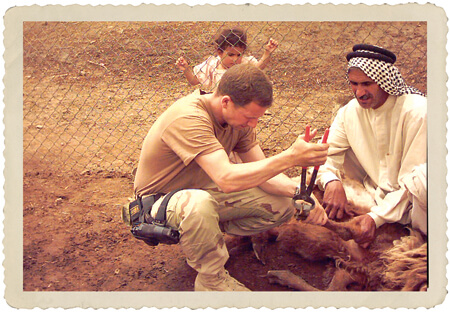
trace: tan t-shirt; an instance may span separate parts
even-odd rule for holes
[[[220,149],[224,149],[228,155],[232,151],[239,153],[245,153],[258,144],[255,130],[251,128],[243,129],[234,129],[227,125],[223,127],[216,120],[212,112],[211,104],[204,96],[190,95],[177,101],[162,114],[150,129],[144,141],[134,184],[135,194],[139,196],[156,193],[166,193],[179,188],[191,188],[200,189],[212,181],[210,177],[202,170],[194,160],[197,155],[211,153]]]

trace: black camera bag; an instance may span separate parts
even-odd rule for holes
[[[178,231],[166,226],[166,213],[167,205],[171,197],[179,190],[175,190],[167,194],[164,198],[154,219],[151,216],[152,205],[164,194],[158,194],[149,196],[142,198],[139,197],[136,201],[132,202],[129,207],[130,211],[130,217],[132,226],[130,231],[135,238],[142,240],[147,244],[154,247],[160,243],[167,244],[175,244],[179,242],[179,233]]]

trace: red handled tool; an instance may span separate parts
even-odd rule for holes
[[[302,167],[301,178],[300,191],[301,193],[305,193],[306,191],[306,179],[307,167]],[[309,142],[310,140],[310,125],[307,125],[305,129],[305,135],[304,140],[305,142]]]
[[[315,166],[313,171],[309,186],[308,185],[307,193],[309,196],[312,192],[312,190],[314,186],[318,171],[320,166]],[[322,139],[321,142],[322,143],[327,143],[327,141],[329,133],[329,129],[326,129]]]
[[[308,187],[306,185],[306,174],[307,168],[302,166],[301,180],[301,184],[293,198],[293,203],[296,210],[295,216],[297,220],[302,219],[302,220],[306,219],[310,211],[315,208],[315,201],[311,196],[312,190],[314,186],[318,171],[320,166],[315,166],[312,175],[310,183]],[[310,135],[310,126],[307,126],[305,130],[305,141],[309,143]],[[322,139],[322,143],[326,143],[329,132],[327,128]]]

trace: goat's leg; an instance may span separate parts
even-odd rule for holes
[[[276,283],[296,290],[303,291],[323,291],[311,285],[302,278],[298,276],[287,270],[273,270],[269,271],[267,275],[270,283]],[[347,291],[347,286],[353,283],[363,283],[358,276],[354,276],[347,271],[343,269],[337,269],[330,283],[325,291]]]
[[[244,245],[250,245],[251,241],[251,238],[248,236],[240,236],[228,234],[225,234],[224,237],[225,243],[228,250],[230,250],[239,246]]]
[[[267,254],[267,243],[271,241],[275,241],[279,234],[277,228],[275,228],[252,236],[251,239],[253,250],[256,257],[263,264],[267,263],[266,262]]]
[[[328,219],[326,224],[323,226],[339,235],[342,239],[347,241],[348,240],[352,239],[352,230],[351,225],[347,222],[338,222]]]
[[[224,237],[225,243],[229,253],[230,257],[233,257],[243,252],[244,251],[251,250],[251,237],[247,236],[239,236],[227,234],[225,234]]]
[[[346,249],[350,256],[350,260],[355,261],[361,264],[367,263],[369,260],[369,251],[358,244],[352,239],[351,240],[345,241],[343,243]]]
[[[360,284],[365,283],[363,282],[358,274],[351,274],[347,271],[343,269],[336,269],[335,274],[332,279],[326,290],[327,291],[345,291],[347,290],[347,286],[355,282]]]
[[[303,291],[321,291],[314,287],[305,281],[305,280],[289,271],[290,270],[270,270],[267,275],[270,283],[277,283],[283,286],[286,286],[296,290]]]
[[[343,222],[339,222],[328,220],[324,226],[338,234],[343,240],[348,240],[352,239],[357,240],[361,237],[362,233],[361,221],[364,216],[358,216],[353,218],[348,221]]]

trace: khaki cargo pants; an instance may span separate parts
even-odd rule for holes
[[[174,194],[167,205],[167,225],[180,231],[180,244],[190,266],[200,273],[217,274],[224,266],[229,257],[223,236],[223,232],[234,235],[248,236],[259,233],[280,225],[292,218],[294,209],[290,198],[271,195],[258,188],[225,194],[214,183],[201,190],[195,189],[182,190]],[[152,213],[154,217],[163,199],[161,197],[153,206]]]

